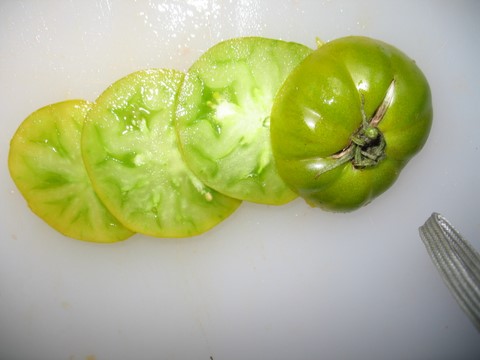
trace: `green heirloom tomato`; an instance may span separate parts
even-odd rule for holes
[[[405,165],[423,146],[429,134],[432,120],[431,92],[426,78],[413,60],[394,47],[383,42],[365,37],[351,36],[332,41],[321,46],[305,59],[291,73],[276,96],[271,115],[271,136],[272,148],[279,174],[288,185],[311,205],[333,211],[350,211],[365,205],[392,185]]]

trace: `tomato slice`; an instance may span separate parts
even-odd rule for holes
[[[220,43],[207,50],[190,68],[179,93],[176,122],[176,126],[185,160],[194,173],[205,183],[216,190],[233,197],[259,203],[279,205],[293,200],[296,196],[285,184],[278,174],[273,159],[269,134],[270,113],[274,97],[285,79],[294,67],[309,54],[313,51],[302,44],[258,37],[248,37],[231,39]]]
[[[71,100],[46,106],[33,113],[24,120],[11,140],[9,156],[9,168],[12,178],[33,212],[55,229],[68,237],[93,242],[112,242],[124,240],[134,233],[121,225],[104,206],[95,194],[82,162],[80,146],[82,126],[91,104],[83,100]]]
[[[174,103],[178,88],[184,77],[183,73],[173,70],[153,69],[135,72],[115,82],[97,99],[87,118],[82,137],[82,151],[86,167],[96,191],[109,210],[126,226],[136,232],[159,237],[185,237],[199,234],[211,228],[226,218],[240,205],[240,201],[221,194],[204,185],[190,170],[182,159],[172,121],[175,107]]]

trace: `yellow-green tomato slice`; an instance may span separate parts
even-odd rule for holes
[[[296,43],[258,37],[228,39],[212,47],[197,60],[189,70],[179,93],[176,124],[184,157],[189,166],[200,179],[213,188],[223,193],[236,198],[264,204],[284,204],[295,198],[296,194],[288,188],[278,174],[273,159],[269,135],[270,113],[274,97],[285,79],[293,68],[313,50]]]
[[[204,185],[188,168],[182,158],[172,121],[176,94],[184,74],[175,70],[153,69],[135,72],[117,81],[100,95],[88,115],[82,138],[82,151],[86,167],[96,191],[109,210],[126,226],[134,231],[155,237],[183,237],[196,235],[205,232],[229,216],[239,206],[240,201],[221,194]]]
[[[82,161],[80,146],[82,127],[91,104],[83,100],[71,100],[46,106],[36,111],[26,118],[17,130],[11,141],[9,156],[9,169],[12,178],[33,212],[59,232],[71,238],[87,241],[105,243],[123,240],[131,236],[133,232],[125,228],[103,205],[94,191]]]

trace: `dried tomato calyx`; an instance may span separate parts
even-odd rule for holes
[[[347,147],[331,157],[338,160],[338,165],[351,161],[354,168],[362,169],[375,166],[386,157],[385,150],[387,145],[383,134],[377,126],[382,120],[391,104],[394,96],[395,82],[394,78],[388,88],[385,96],[382,102],[375,112],[372,118],[369,121],[364,111],[364,97],[361,93],[361,100],[362,124],[357,131],[353,134]]]

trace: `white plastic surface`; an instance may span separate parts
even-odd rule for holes
[[[480,1],[255,1],[251,0],[125,1],[99,0],[41,1],[0,1],[0,101],[2,130],[0,140],[0,360],[50,360],[197,359],[201,360],[364,359],[480,359],[480,335],[462,312],[437,273],[418,235],[418,228],[435,211],[444,215],[478,250],[480,246],[480,123],[478,106],[480,101]],[[367,35],[394,44],[415,59],[430,80],[434,103],[434,125],[424,150],[409,163],[392,189],[363,209],[349,214],[333,214],[308,207],[301,199],[279,208],[245,203],[231,218],[203,236],[187,239],[155,239],[137,235],[128,241],[111,245],[97,245],[64,238],[32,214],[10,178],[7,167],[9,141],[21,121],[39,107],[69,98],[93,100],[112,82],[136,70],[151,67],[170,67],[185,71],[202,52],[220,40],[243,35],[257,35],[295,41],[314,47],[316,35],[326,41],[349,34]]]

